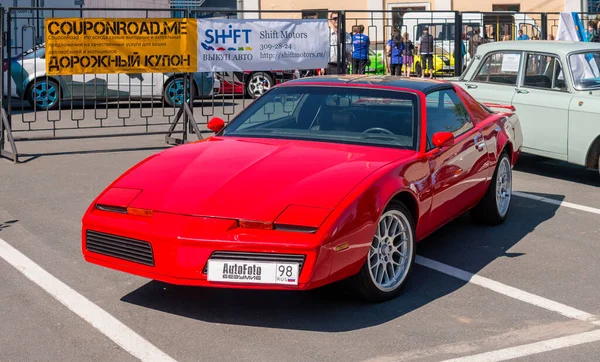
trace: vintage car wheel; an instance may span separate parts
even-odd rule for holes
[[[508,213],[512,196],[512,170],[509,155],[505,150],[500,156],[492,179],[484,196],[477,206],[471,211],[471,215],[476,221],[491,225],[495,225],[503,223]]]
[[[397,296],[406,282],[414,264],[415,250],[415,228],[413,218],[407,208],[401,203],[392,202],[385,210],[379,219],[377,229],[372,242],[365,262],[360,272],[355,276],[354,285],[362,297],[368,301],[381,302],[389,300]]]

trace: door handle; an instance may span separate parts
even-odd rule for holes
[[[479,86],[476,85],[468,84],[465,86],[469,89],[475,89]]]
[[[480,151],[484,149],[485,147],[485,141],[482,135],[478,135],[474,137],[474,140],[476,149]]]
[[[529,91],[521,89],[517,89],[516,92],[519,94],[529,94]]]

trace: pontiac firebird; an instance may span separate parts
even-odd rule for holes
[[[414,265],[416,243],[468,210],[475,221],[493,225],[502,223],[508,215],[512,191],[512,169],[519,156],[522,143],[520,123],[510,106],[480,104],[461,88],[448,82],[359,75],[304,78],[277,85],[245,108],[225,126],[224,120],[214,117],[207,125],[215,134],[207,139],[171,148],[151,156],[129,169],[94,199],[82,219],[82,251],[86,262],[172,284],[227,288],[308,290],[344,279],[369,301],[384,301],[398,296]]]

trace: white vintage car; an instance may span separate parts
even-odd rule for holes
[[[463,76],[454,82],[464,88],[479,101],[513,106],[520,119],[523,133],[523,152],[560,160],[598,170],[600,155],[600,43],[553,41],[531,41],[506,41],[489,43],[480,45],[474,58],[469,64]]]
[[[46,76],[45,44],[41,44],[19,55],[4,60],[4,94],[8,94],[8,78],[11,82],[10,97],[24,100],[37,110],[49,110],[57,108],[60,102],[64,100],[134,100],[163,100],[167,106],[180,106],[184,101],[184,80],[180,74],[168,73],[107,74],[78,74],[66,76]],[[219,80],[213,77],[212,73],[196,72],[194,76],[194,86],[192,90],[195,98],[206,97],[219,90],[220,86]],[[11,65],[10,77],[7,72],[9,61]]]

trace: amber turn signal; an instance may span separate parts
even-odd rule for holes
[[[246,220],[240,220],[239,223],[239,227],[242,228],[250,228],[255,229],[272,230],[273,228],[273,224],[269,222],[252,221]]]
[[[151,217],[153,213],[153,211],[151,210],[142,209],[138,208],[134,208],[128,207],[127,209],[127,213],[131,215],[141,216],[146,217]]]
[[[337,252],[345,250],[349,248],[349,243],[345,242],[345,243],[339,245],[334,248],[335,251]]]

